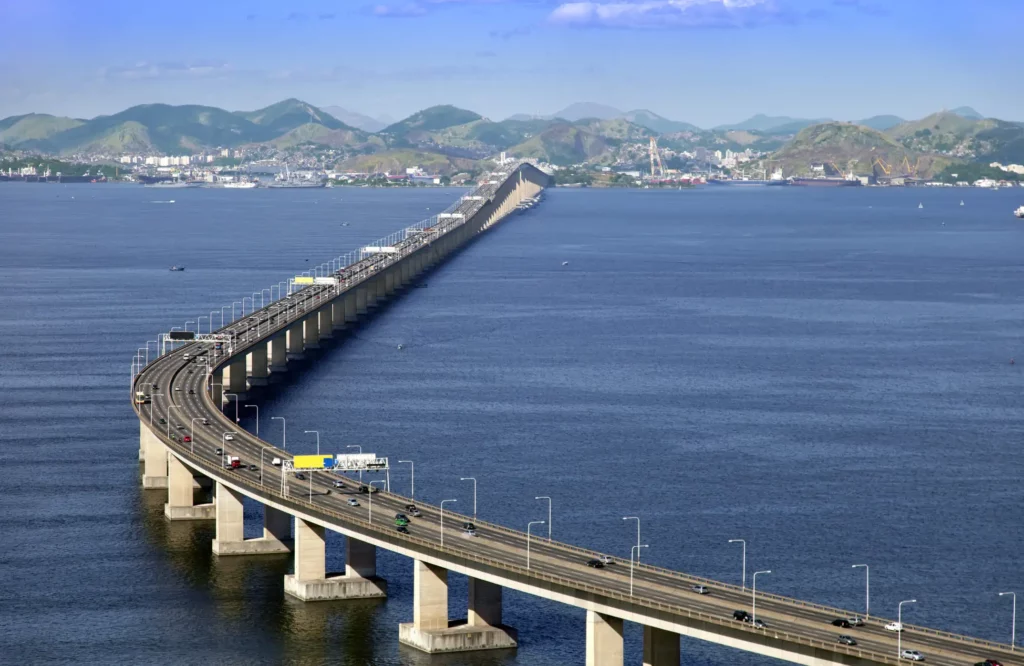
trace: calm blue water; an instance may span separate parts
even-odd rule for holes
[[[327,450],[353,445],[416,463],[418,497],[434,502],[453,496],[468,511],[473,495],[461,476],[478,477],[480,515],[521,529],[546,513],[536,494],[554,496],[554,533],[560,539],[626,555],[636,533],[622,515],[642,516],[647,561],[739,583],[740,551],[729,538],[747,538],[749,569],[773,569],[758,585],[770,591],[853,608],[863,605],[863,577],[850,564],[871,563],[873,613],[894,616],[897,600],[916,597],[907,620],[1008,642],[1011,608],[999,591],[1024,591],[1022,509],[1024,352],[1021,226],[1012,216],[1022,191],[781,190],[551,191],[541,207],[487,234],[302,374],[261,398],[261,434],[280,442],[279,415],[289,419],[289,449],[311,451],[316,428]],[[397,624],[411,619],[411,561],[381,552],[378,569],[391,585],[386,602],[303,604],[282,598],[289,558],[212,558],[212,525],[167,524],[162,515],[163,494],[138,488],[137,424],[127,400],[131,355],[150,338],[332,257],[449,205],[459,190],[163,191],[126,186],[3,184],[0,195],[0,661],[114,663],[555,665],[582,663],[584,612],[507,591],[504,618],[521,632],[518,652],[431,659],[397,645]],[[684,639],[684,663],[760,665],[767,660]],[[451,617],[465,613],[465,579],[452,575]],[[627,625],[627,664],[640,663],[640,627]],[[330,542],[329,566],[342,568],[340,538]],[[408,475],[393,473],[396,490],[408,491]]]

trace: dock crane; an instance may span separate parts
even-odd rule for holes
[[[908,156],[905,155],[903,159],[903,165],[905,170],[905,174],[916,178],[918,170],[920,166],[920,158],[919,156],[913,166],[911,166]]]
[[[874,161],[873,166],[876,165],[880,168],[886,177],[890,177],[892,172],[892,166],[885,163],[884,159],[880,156],[877,156]]]
[[[649,151],[650,161],[650,175],[653,180],[656,176],[663,179],[665,176],[665,172],[662,161],[660,157],[658,146],[655,137],[651,136],[650,139]]]

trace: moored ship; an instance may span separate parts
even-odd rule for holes
[[[816,178],[800,177],[796,177],[791,180],[791,184],[795,186],[826,187],[855,187],[863,185],[859,179],[847,177],[822,177]]]

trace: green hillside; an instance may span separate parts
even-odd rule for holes
[[[304,125],[311,124],[320,125],[332,130],[354,130],[329,114],[314,106],[296,99],[292,98],[255,111],[249,112],[235,112],[241,117],[274,133],[283,134]]]
[[[352,157],[336,165],[340,170],[374,173],[404,173],[404,168],[418,166],[430,173],[449,175],[462,171],[470,171],[475,169],[476,163],[472,160],[449,156],[431,152],[397,149]]]
[[[557,165],[566,166],[600,158],[608,152],[609,144],[605,138],[567,122],[562,121],[555,123],[541,133],[509,149],[517,156],[544,160]]]
[[[85,121],[70,118],[53,116],[48,114],[32,114],[8,117],[0,121],[0,142],[13,148],[30,141],[45,140],[56,134],[83,124]]]
[[[380,138],[354,128],[332,129],[324,125],[316,123],[306,123],[287,132],[281,136],[268,142],[273,146],[279,148],[289,148],[310,144],[335,148],[342,148],[360,152],[367,152],[383,148],[384,144]]]
[[[479,114],[450,105],[429,107],[383,129],[379,133],[396,145],[403,143],[414,143],[428,133],[474,122],[483,119]]]
[[[945,153],[960,159],[983,161],[1024,162],[1024,127],[1018,124],[994,119],[980,119],[963,116],[955,112],[939,112],[920,120],[903,123],[888,130],[887,134],[898,140],[904,146],[911,150]]]

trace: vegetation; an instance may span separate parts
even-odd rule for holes
[[[40,176],[48,171],[54,176],[58,173],[68,176],[80,176],[89,173],[94,175],[101,174],[110,179],[120,176],[120,168],[115,165],[102,165],[73,163],[51,158],[33,157],[14,158],[10,157],[0,158],[0,171],[7,172],[10,168],[16,172],[23,168],[34,167]]]
[[[972,183],[978,180],[987,178],[995,180],[1024,181],[1024,176],[1009,172],[983,164],[975,163],[955,163],[947,166],[935,176],[936,180],[947,183],[966,182]]]

